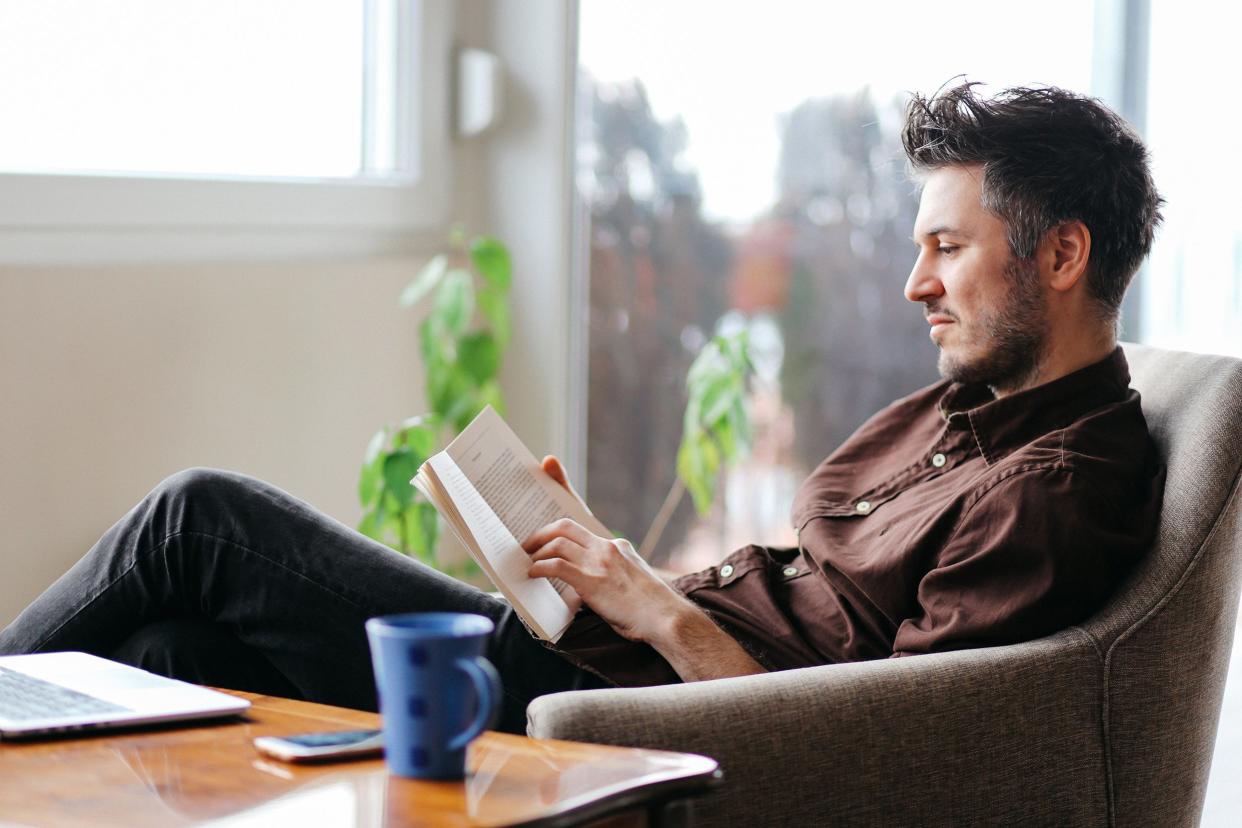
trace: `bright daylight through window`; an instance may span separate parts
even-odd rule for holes
[[[380,2],[303,3],[296,0],[179,0],[173,4],[158,0],[11,0],[0,5],[0,108],[9,127],[0,132],[0,172],[91,173],[282,178],[347,178],[364,174],[387,174],[393,171],[391,86],[393,71],[391,27],[392,3]]]
[[[749,328],[758,381],[751,405],[756,435],[750,456],[728,475],[711,515],[699,520],[685,497],[654,546],[654,560],[676,569],[697,570],[744,543],[796,544],[787,516],[795,488],[811,469],[875,410],[936,378],[935,357],[922,315],[901,294],[914,252],[909,239],[917,204],[897,135],[907,91],[931,92],[963,72],[996,88],[1035,81],[1089,90],[1091,81],[1092,16],[1080,1],[1057,0],[1036,16],[1017,6],[982,2],[955,4],[951,28],[930,27],[915,14],[895,14],[889,5],[785,2],[763,4],[588,2],[581,6],[578,185],[590,212],[588,489],[604,523],[632,538],[644,538],[670,492],[682,425],[687,367],[702,344],[718,329]],[[1058,21],[1070,14],[1084,25],[1065,27]],[[1023,37],[995,36],[1021,28]]]
[[[1238,75],[1235,44],[1240,12],[1230,4],[1151,2],[1052,0],[1039,6],[966,1],[932,9],[912,3],[740,3],[595,0],[581,4],[577,185],[589,219],[581,240],[589,273],[587,490],[602,522],[629,538],[651,538],[652,560],[678,572],[710,566],[743,544],[796,545],[788,515],[796,486],[872,412],[938,378],[922,312],[901,295],[915,254],[909,239],[917,206],[915,187],[907,179],[897,130],[909,91],[928,94],[963,73],[995,90],[1012,85],[1051,84],[1102,97],[1117,108],[1116,76],[1137,100],[1165,219],[1123,319],[1126,337],[1157,346],[1242,356],[1242,212],[1235,207],[1242,169],[1235,161],[1240,109],[1228,101]],[[755,431],[751,453],[720,476],[712,511],[699,517],[685,496],[666,522],[687,395],[687,368],[714,331],[748,329],[758,374],[748,403]],[[1239,650],[1225,705],[1204,824],[1228,824],[1237,812],[1232,760],[1242,743],[1242,654]],[[1113,41],[1121,30],[1134,39],[1127,52]]]

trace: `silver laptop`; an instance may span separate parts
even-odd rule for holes
[[[70,731],[221,717],[240,714],[251,705],[248,701],[83,653],[65,652],[0,657],[0,738],[19,738]]]

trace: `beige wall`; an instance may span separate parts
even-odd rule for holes
[[[362,452],[376,427],[423,410],[414,316],[397,308],[395,298],[430,250],[424,239],[405,258],[275,263],[0,266],[0,625],[6,622],[88,549],[108,526],[165,475],[191,465],[231,468],[269,480],[349,524],[361,516],[354,491]],[[569,439],[569,331],[568,116],[572,6],[558,0],[464,0],[452,6],[455,43],[495,50],[507,69],[505,115],[496,131],[454,145],[452,214],[474,230],[496,233],[510,245],[514,260],[514,336],[502,375],[514,427],[537,453],[555,451],[577,466]],[[152,249],[134,245],[131,261],[149,257]]]
[[[270,480],[349,523],[360,517],[354,489],[362,451],[374,428],[417,410],[421,376],[416,357],[415,318],[397,308],[394,298],[415,269],[417,259],[387,261],[262,265],[0,268],[0,378],[4,399],[0,424],[0,624],[5,622],[91,546],[99,534],[161,478],[185,466],[204,465],[235,469]]]

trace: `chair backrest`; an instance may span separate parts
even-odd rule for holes
[[[1242,360],[1178,352],[1125,344],[1134,387],[1140,394],[1149,429],[1167,466],[1166,487],[1156,545],[1104,609],[1081,626],[1094,639],[1104,660],[1104,726],[1111,823],[1115,825],[1197,825],[1202,807],[1234,631],[1242,566],[1242,495],[1238,494],[1242,463]]]

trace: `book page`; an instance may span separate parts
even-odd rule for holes
[[[606,528],[575,498],[543,471],[537,460],[493,408],[488,406],[445,450],[520,544],[538,528],[563,517],[572,518],[593,533],[610,538]]]
[[[438,508],[494,582],[536,634],[555,642],[582,603],[578,595],[561,580],[528,577],[530,559],[520,544],[536,530],[560,518],[570,518],[604,538],[610,534],[582,503],[543,471],[538,461],[490,405],[444,450],[427,461],[428,481],[421,480],[424,471],[413,481]],[[441,488],[445,497],[436,497],[435,488]]]
[[[467,547],[475,554],[479,564],[538,636],[555,642],[571,621],[581,601],[564,583],[527,576],[530,565],[529,556],[448,454],[442,451],[427,461],[450,503],[437,505],[442,511],[449,510],[446,519]]]

